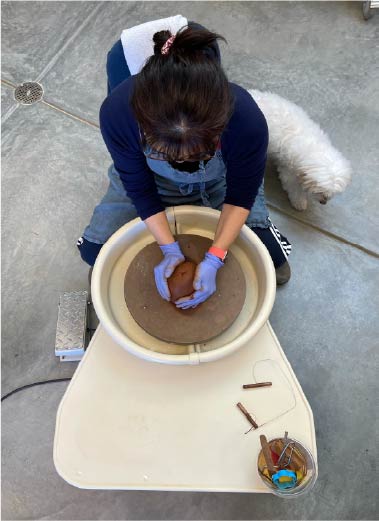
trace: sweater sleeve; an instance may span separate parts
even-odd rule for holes
[[[140,146],[138,132],[132,130],[132,125],[128,123],[128,111],[117,106],[116,100],[112,96],[108,96],[101,105],[99,116],[101,134],[108,150],[113,160],[115,168],[118,172],[127,194],[130,198],[135,206],[138,214],[143,221],[152,215],[165,210],[158,193],[153,174],[147,164],[145,156]]]
[[[266,119],[256,103],[249,93],[240,87],[239,97],[240,103],[230,122],[227,143],[227,156],[226,163],[227,169],[226,178],[227,188],[224,202],[250,210],[254,202],[264,176],[267,158],[269,135]]]

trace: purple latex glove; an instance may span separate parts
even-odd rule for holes
[[[170,244],[159,246],[164,256],[163,260],[154,269],[154,273],[157,290],[162,298],[168,301],[170,300],[170,294],[167,281],[167,278],[171,276],[176,267],[186,259],[182,253],[178,241]]]
[[[175,303],[177,308],[184,309],[193,308],[207,299],[216,291],[216,277],[218,269],[225,264],[217,257],[210,253],[206,253],[204,259],[197,267],[195,274],[193,285],[195,291],[191,297],[185,297],[177,300]]]

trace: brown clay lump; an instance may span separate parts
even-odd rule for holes
[[[175,302],[180,298],[189,296],[194,292],[193,283],[195,272],[197,266],[194,262],[190,261],[185,261],[178,265],[171,276],[167,280],[170,293],[171,297],[171,302]]]

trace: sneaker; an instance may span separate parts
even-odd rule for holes
[[[292,245],[291,244],[285,236],[283,236],[276,226],[272,223],[270,219],[269,220],[269,229],[273,236],[276,240],[282,251],[286,259],[288,259],[292,249]]]
[[[289,263],[286,260],[280,267],[276,268],[276,281],[277,285],[282,285],[286,283],[287,283],[291,276],[291,271]]]
[[[251,228],[265,245],[270,254],[276,271],[276,276],[277,284],[280,285],[285,284],[290,279],[291,273],[290,267],[287,260],[291,252],[292,246],[286,237],[282,235],[276,226],[269,220],[269,224],[268,228],[252,227]]]

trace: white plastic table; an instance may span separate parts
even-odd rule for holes
[[[61,477],[74,486],[90,489],[166,490],[250,492],[269,492],[257,473],[257,458],[260,448],[259,435],[263,433],[270,439],[284,435],[285,431],[309,448],[317,464],[315,432],[312,412],[293,371],[270,325],[268,321],[249,343],[230,355],[212,363],[179,366],[159,364],[141,359],[123,349],[99,326],[62,399],[57,415],[54,445],[54,463]],[[256,420],[260,428],[244,433],[251,427],[236,405],[240,401]],[[271,381],[273,386],[243,391],[242,385],[258,381]]]

